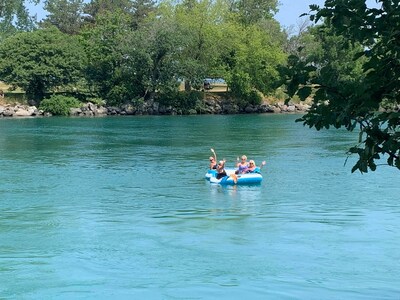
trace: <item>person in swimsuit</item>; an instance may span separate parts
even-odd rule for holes
[[[246,173],[247,170],[249,166],[247,162],[247,158],[246,155],[242,155],[241,160],[241,161],[237,163],[237,168],[239,169],[235,171],[235,174],[242,174]],[[239,161],[239,158],[236,159]]]
[[[219,162],[217,166],[217,173],[216,178],[219,179],[223,178],[223,177],[227,176],[227,174],[224,168],[225,166],[225,162],[226,161],[223,160],[219,161]]]
[[[210,170],[215,169],[217,169],[217,157],[215,152],[213,148],[210,149],[211,151],[214,155],[215,156],[211,156],[209,157],[210,165]]]
[[[251,173],[258,172],[257,167],[254,161],[255,160],[250,160],[249,162],[249,166],[247,170],[246,169],[246,173]],[[260,168],[259,169],[260,171],[261,169],[266,163],[267,162],[263,161]]]

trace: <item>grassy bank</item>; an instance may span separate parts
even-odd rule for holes
[[[0,98],[0,104],[15,104],[17,103],[26,104],[27,101],[25,97],[25,92],[21,91],[23,90],[18,89],[14,91],[9,91],[10,86],[5,84],[5,83],[0,81],[0,90],[2,90],[4,94],[4,98]]]

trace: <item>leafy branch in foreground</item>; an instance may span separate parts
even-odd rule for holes
[[[298,120],[309,127],[314,127],[318,130],[332,126],[336,128],[344,127],[350,131],[357,129],[360,133],[359,145],[349,149],[349,154],[358,154],[358,159],[351,172],[358,170],[362,172],[375,171],[377,166],[376,161],[385,158],[387,165],[400,169],[400,33],[400,4],[392,1],[380,0],[381,8],[367,8],[365,1],[337,0],[325,1],[325,7],[309,6],[316,14],[311,16],[312,21],[324,20],[323,24],[309,30],[319,45],[311,51],[305,48],[306,55],[289,57],[288,64],[282,71],[290,98],[297,94],[303,101],[311,96],[313,104],[308,113]]]

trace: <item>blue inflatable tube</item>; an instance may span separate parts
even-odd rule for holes
[[[209,170],[204,177],[212,183],[224,185],[241,185],[260,184],[262,181],[263,177],[260,173],[260,169],[256,168],[254,172],[243,174],[239,174],[235,175],[235,169],[226,169],[226,172],[228,175],[219,179],[216,178],[217,173],[216,170]]]

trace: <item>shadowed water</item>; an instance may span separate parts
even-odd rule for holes
[[[0,295],[0,299],[218,299],[397,299],[400,294],[400,172],[382,165],[375,173],[351,174],[352,157],[344,167],[345,151],[357,141],[357,135],[339,130],[315,132],[293,121],[299,116],[289,115],[146,117],[0,119]],[[219,159],[226,158],[228,166],[233,166],[237,156],[244,154],[258,163],[266,159],[267,164],[263,171],[264,179],[261,185],[224,187],[212,185],[204,179],[211,147],[215,147]]]

